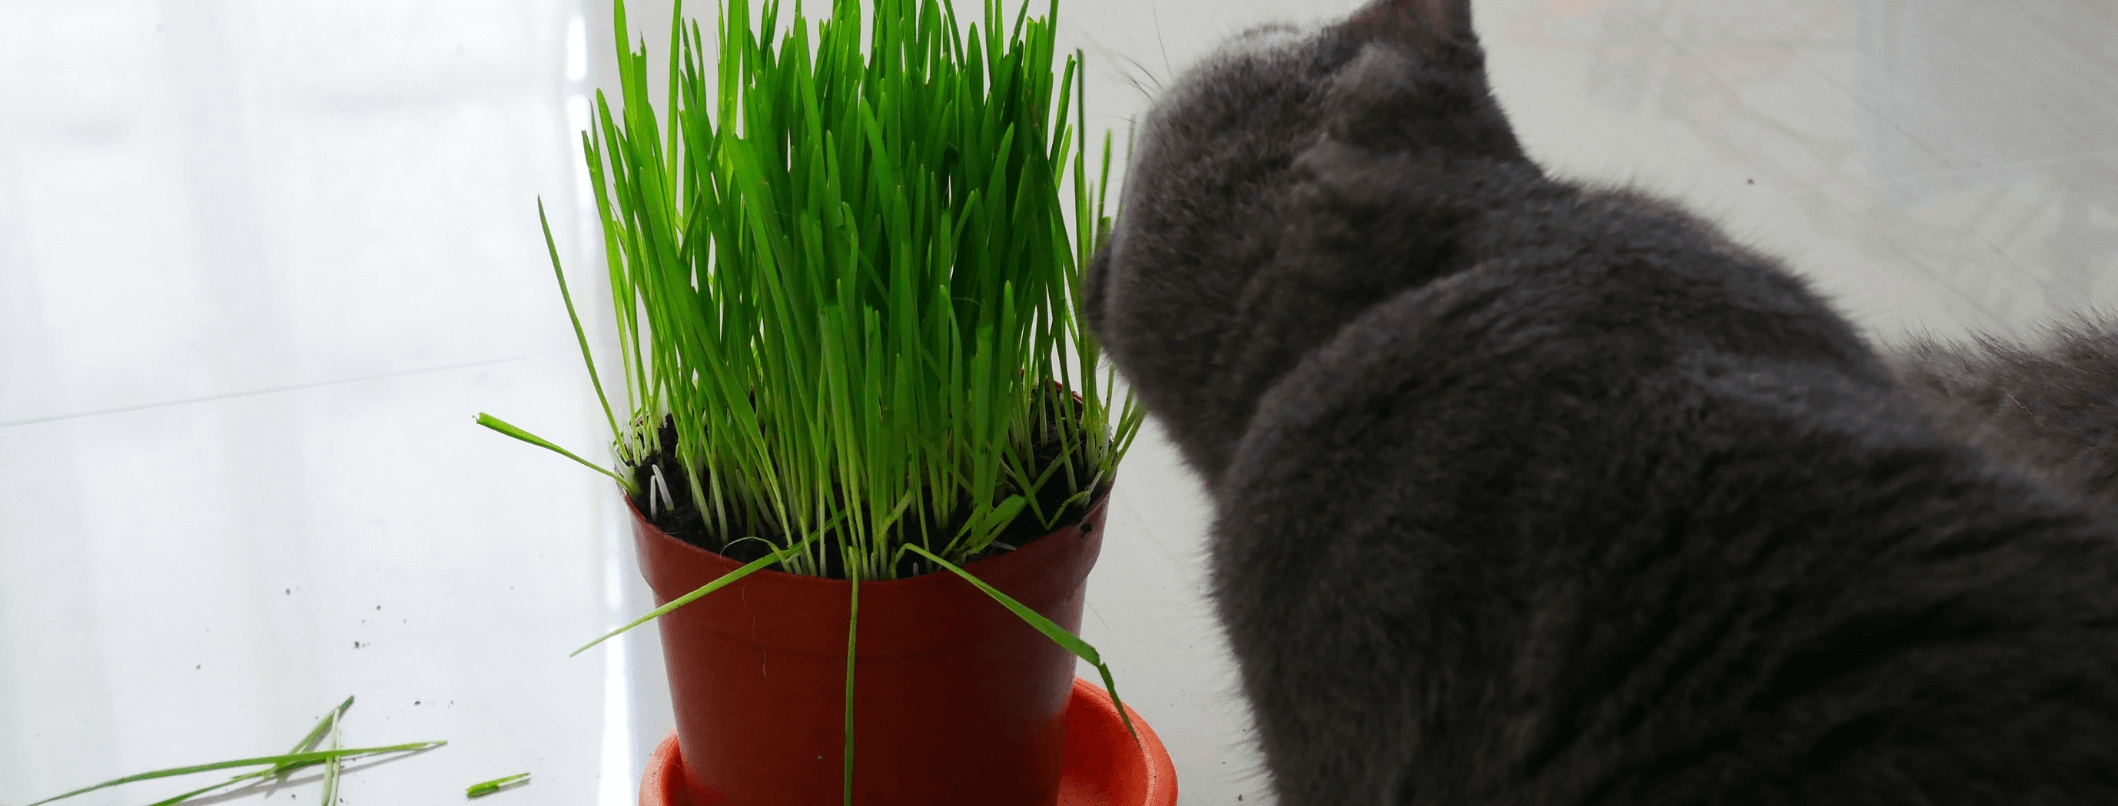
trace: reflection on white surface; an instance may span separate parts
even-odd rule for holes
[[[594,474],[470,425],[483,409],[585,452],[602,437],[533,216],[542,196],[585,312],[601,305],[573,133],[588,121],[587,87],[610,75],[608,5],[567,0],[325,3],[0,0],[0,567],[0,803],[19,804],[123,773],[282,749],[347,693],[360,697],[344,728],[356,744],[447,738],[448,748],[366,769],[346,782],[345,803],[436,803],[476,781],[529,770],[535,782],[502,796],[516,803],[628,803],[643,759],[670,725],[657,641],[651,629],[569,660],[565,652],[647,607],[617,500]],[[1791,264],[1877,336],[2021,329],[2118,298],[2118,5],[2095,0],[1999,4],[1975,0],[1481,0],[1476,6],[1498,93],[1532,153],[1563,175],[1640,184],[1678,197]],[[1207,500],[1152,430],[1125,466],[1083,627],[1173,753],[1187,804],[1266,801],[1232,665],[1202,593]],[[1065,0],[1060,44],[1088,52],[1091,126],[1125,127],[1160,86],[1227,35],[1267,20],[1315,21],[1354,7],[1350,0]],[[661,56],[667,4],[633,3],[631,18]],[[83,797],[81,804],[135,803],[183,790],[181,781]],[[251,797],[313,799],[313,785]]]
[[[602,740],[597,803],[623,806],[634,788],[630,784],[634,751],[631,724],[632,690],[626,643],[616,643],[604,652],[604,694],[601,732]],[[601,560],[605,607],[608,612],[622,613],[624,604],[621,553],[631,548],[619,540],[605,540]],[[621,635],[611,642],[629,642],[629,637]]]
[[[1639,183],[1679,197],[1726,223],[1735,234],[1787,259],[1875,335],[2017,331],[2118,297],[2106,278],[2118,269],[2118,109],[2109,40],[2118,30],[2118,6],[2086,0],[2023,5],[1959,0],[1805,0],[1760,4],[1657,0],[1518,0],[1478,5],[1491,52],[1496,89],[1534,154],[1565,174]]]

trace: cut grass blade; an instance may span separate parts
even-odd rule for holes
[[[198,796],[245,782],[286,775],[296,770],[319,764],[326,765],[324,784],[325,804],[331,804],[335,797],[339,766],[345,760],[373,755],[421,751],[446,745],[445,741],[415,743],[371,748],[342,749],[339,745],[339,722],[355,700],[350,695],[344,702],[329,711],[287,754],[168,769],[123,777],[29,804],[36,806],[123,784],[225,769],[269,765],[266,769],[236,776],[228,780],[156,802],[150,806],[172,806]],[[310,749],[328,736],[331,741],[331,750],[317,751]]]
[[[944,559],[915,544],[906,544],[905,549],[919,554],[968,581],[1053,641],[1097,668],[1128,731],[1137,743],[1138,735],[1116,691],[1113,677],[1108,667],[1101,661],[1099,653],[1090,645],[1054,622]]]
[[[471,785],[466,790],[466,798],[474,799],[497,793],[505,789],[511,789],[527,784],[531,774],[526,772]]]
[[[200,795],[250,780],[283,775],[297,768],[284,765],[276,765],[268,769],[236,776],[227,781],[187,792],[155,803],[149,806],[172,806]],[[338,719],[351,707],[355,698],[351,696],[326,714],[307,735],[290,749],[289,753],[301,753],[312,749],[327,732],[334,730]]]
[[[326,760],[321,801],[324,806],[333,806],[337,801],[338,782],[343,758],[334,757]],[[335,712],[328,717],[329,724],[330,748],[335,751],[341,749],[340,713]]]
[[[270,765],[272,769],[260,773],[258,777],[319,764],[335,759],[345,759],[392,753],[415,752],[445,746],[447,741],[432,741],[378,747],[304,752],[235,760],[167,769],[127,776],[32,803],[27,806],[36,806],[119,785],[204,772],[253,766]]]

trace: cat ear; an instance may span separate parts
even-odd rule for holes
[[[1412,43],[1474,39],[1469,0],[1379,0],[1348,19],[1345,28],[1349,33],[1364,34],[1377,38]]]
[[[1319,112],[1325,135],[1345,142],[1388,152],[1440,148],[1466,156],[1512,161],[1525,159],[1503,113],[1491,97],[1484,70],[1484,55],[1473,31],[1469,0],[1384,0],[1366,7],[1321,39],[1316,64],[1324,99]]]

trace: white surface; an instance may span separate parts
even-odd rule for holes
[[[569,660],[565,651],[645,607],[609,490],[587,471],[471,425],[486,410],[571,446],[594,446],[600,428],[538,237],[533,202],[544,196],[584,309],[596,309],[572,145],[582,87],[609,74],[607,7],[564,0],[407,3],[0,2],[0,803],[14,806],[126,772],[281,750],[347,693],[360,696],[344,727],[357,745],[447,738],[449,747],[353,774],[340,793],[346,804],[450,803],[475,781],[529,770],[533,784],[498,797],[511,804],[627,803],[646,751],[670,724],[652,633]],[[2016,329],[2118,299],[2118,8],[2101,0],[1781,0],[1497,0],[1477,5],[1498,93],[1533,154],[1564,175],[1638,183],[1682,198],[1806,273],[1876,335]],[[1151,430],[1125,468],[1083,631],[1117,667],[1121,693],[1153,723],[1176,757],[1185,804],[1265,802],[1231,662],[1202,596],[1205,498]],[[1061,35],[1091,59],[1091,124],[1123,128],[1155,87],[1229,34],[1265,20],[1313,21],[1354,7],[1344,0],[1066,0]],[[80,798],[83,804],[143,803],[185,787],[164,781]],[[636,3],[632,16],[661,57],[663,10]],[[313,783],[244,798],[300,802],[318,797]],[[586,52],[569,59],[568,20],[580,12]]]

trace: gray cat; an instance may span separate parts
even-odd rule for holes
[[[2118,394],[2106,336],[2087,351],[1957,353],[1932,347],[1887,360],[1788,270],[1669,203],[1634,192],[1556,181],[1527,159],[1491,95],[1464,0],[1394,0],[1309,36],[1268,28],[1242,37],[1163,96],[1145,124],[1116,228],[1091,267],[1084,303],[1092,326],[1215,497],[1212,579],[1280,804],[2118,804],[2118,531],[2101,512],[2102,428],[2076,418]],[[2018,430],[1995,401],[2023,393],[2034,426]]]

